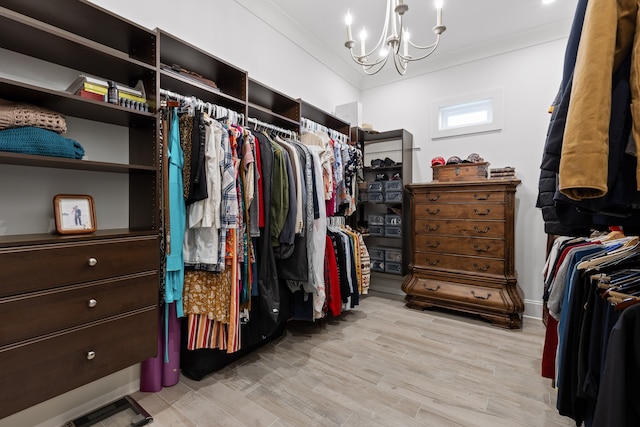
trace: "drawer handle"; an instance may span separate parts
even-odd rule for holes
[[[473,296],[475,298],[483,300],[487,300],[491,297],[491,293],[488,293],[486,296],[476,295],[474,291],[472,289],[471,293]]]
[[[485,248],[480,248],[480,245],[476,243],[473,247],[474,247],[474,249],[481,252],[485,252],[489,251],[490,247],[490,245],[485,245]]]
[[[440,224],[438,224],[434,227],[431,227],[428,223],[426,226],[427,231],[436,231],[440,228]]]
[[[97,259],[92,257],[93,258],[89,258],[88,263],[88,264],[90,267],[94,267],[98,263]]]
[[[488,193],[484,196],[479,196],[478,194],[474,194],[474,198],[477,200],[486,200],[490,198],[490,194]]]
[[[481,212],[477,209],[474,209],[474,213],[477,215],[481,216],[485,216],[489,214],[490,213],[490,209],[486,209],[486,211],[485,212]]]
[[[427,210],[426,210],[428,214],[432,215],[436,215],[440,213],[440,209],[438,208],[432,211],[431,209],[427,208]]]
[[[424,288],[429,291],[435,292],[439,290],[440,289],[440,285],[438,285],[434,288],[431,288],[425,285]]]
[[[86,356],[87,360],[93,360],[95,358],[96,354],[94,351],[88,351]]]
[[[479,228],[478,226],[474,226],[474,231],[476,231],[478,233],[487,233],[490,229],[489,225],[482,230],[480,229]]]
[[[428,241],[427,240],[426,245],[429,248],[437,248],[440,244],[439,240],[434,243],[430,243],[432,242]]]
[[[92,308],[96,306],[98,302],[97,301],[96,299],[90,299],[88,302],[88,307]]]
[[[474,263],[473,266],[479,271],[485,272],[486,271],[491,267],[489,266],[491,265],[487,264],[483,267],[481,267],[476,263]]]
[[[436,261],[431,261],[428,259],[426,259],[427,264],[431,265],[432,266],[437,266],[435,265],[439,264],[440,260],[438,259],[434,260]]]
[[[431,201],[437,201],[440,197],[440,195],[428,195],[428,200]]]

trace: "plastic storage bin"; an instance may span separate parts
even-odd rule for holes
[[[402,219],[400,215],[394,214],[386,214],[384,217],[384,224],[388,226],[401,226],[402,224]]]
[[[370,191],[368,194],[368,202],[371,203],[383,203],[385,200],[384,194],[382,192],[378,192]]]
[[[369,226],[369,229],[370,235],[377,236],[384,236],[385,234],[385,227],[382,225],[378,226]]]
[[[385,259],[384,257],[385,260],[390,262],[401,263],[402,259],[402,253],[401,249],[391,248],[386,248],[384,251]]]
[[[385,262],[382,260],[371,260],[371,269],[372,271],[385,272]]]
[[[385,226],[384,229],[384,235],[387,237],[401,238],[402,236],[402,231],[401,227],[395,226]]]
[[[384,181],[384,187],[385,191],[399,191],[401,192],[403,188],[403,185],[401,180],[387,180],[389,181]]]
[[[368,214],[367,216],[368,224],[369,226],[374,225],[383,225],[385,224],[386,216],[382,214]]]
[[[384,193],[384,201],[388,203],[398,203],[402,202],[402,192],[400,191],[388,191]]]
[[[369,248],[368,249],[369,255],[371,260],[384,260],[386,255],[386,253],[385,249],[377,247],[371,247]]]
[[[401,274],[401,264],[396,262],[385,262],[385,272],[395,274]]]
[[[371,192],[382,192],[384,187],[383,186],[383,182],[379,181],[370,181],[372,182],[368,182],[367,190]]]

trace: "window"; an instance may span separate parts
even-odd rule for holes
[[[495,90],[490,92],[434,102],[431,114],[433,125],[430,138],[435,139],[483,132],[498,131],[502,129],[502,119],[503,103],[501,90]]]

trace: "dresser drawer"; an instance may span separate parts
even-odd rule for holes
[[[414,252],[414,262],[415,268],[452,270],[468,272],[476,274],[501,275],[505,275],[505,262],[501,259],[495,259],[466,256],[448,255],[437,253],[432,253]]]
[[[416,193],[414,199],[416,203],[486,203],[504,203],[505,195],[504,191],[493,191],[489,190],[485,191],[481,190],[467,191],[455,191],[435,189],[427,192]]]
[[[75,326],[129,311],[158,304],[158,272],[150,272],[120,278],[58,288],[48,291],[25,294],[15,297],[0,298],[0,346]]]
[[[417,252],[434,252],[448,254],[470,255],[483,257],[500,258],[504,258],[505,254],[505,249],[504,240],[446,236],[435,236],[415,235],[415,246],[414,250]]]
[[[505,212],[504,205],[500,204],[477,203],[475,204],[455,204],[415,203],[413,214],[415,218],[446,219],[466,219],[489,220],[503,220]]]
[[[72,284],[103,279],[117,276],[159,269],[159,245],[157,236],[131,238],[95,240],[81,242],[75,241],[67,243],[27,246],[20,248],[13,247],[0,250],[0,266],[2,266],[3,281],[0,285],[0,297]]]
[[[42,339],[35,339],[18,346],[10,346],[0,347],[0,365],[11,369],[3,369],[3,385],[0,389],[0,418],[63,393],[154,356],[157,352],[157,330],[158,314],[156,309],[140,311],[128,316],[118,317],[65,331]]]
[[[500,238],[504,237],[505,226],[504,221],[486,221],[464,220],[445,220],[423,219],[416,219],[414,223],[415,227],[414,233],[418,234],[439,235],[450,235],[474,237]]]
[[[440,281],[423,278],[419,278],[415,282],[411,291],[413,295],[424,296],[428,298],[438,300],[438,299],[455,302],[459,305],[465,306],[481,306],[484,308],[492,308],[496,310],[503,310],[505,298],[503,295],[504,289],[452,282]]]

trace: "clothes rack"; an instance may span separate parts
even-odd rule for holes
[[[160,88],[160,95],[192,106],[196,109],[203,110],[208,110],[208,114],[214,117],[216,120],[224,118],[228,118],[232,124],[240,125],[244,125],[245,119],[244,114],[236,112],[228,108],[200,100],[194,96],[186,96],[167,90]]]
[[[333,139],[345,144],[349,142],[349,136],[332,129],[306,118],[302,117],[301,120],[301,126],[303,130],[310,131],[321,131],[326,133]]]
[[[265,129],[276,132],[281,135],[295,140],[299,140],[297,132],[292,130],[286,129],[264,122],[252,117],[247,117],[247,124],[253,124],[256,130]]]

